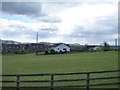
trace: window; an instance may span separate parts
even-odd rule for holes
[[[42,48],[42,47],[43,46],[39,47]]]
[[[66,48],[63,48],[63,50],[66,50]]]

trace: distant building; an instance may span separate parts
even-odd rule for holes
[[[110,46],[110,49],[113,50],[120,50],[120,46]]]
[[[103,50],[102,49],[102,48],[98,46],[94,47],[89,48],[89,51],[94,52]]]
[[[45,51],[45,50],[48,46],[43,44],[35,43],[26,43],[24,44],[2,44],[2,52],[3,54],[12,53],[17,53],[15,54],[20,53],[32,53],[38,51],[43,52],[41,51]]]
[[[82,52],[86,50],[86,47],[84,45],[76,44],[70,44],[69,47],[70,45],[71,52]]]
[[[85,45],[87,51],[89,51],[96,47],[96,45]]]
[[[44,52],[47,47],[46,45],[37,43],[31,43],[26,45],[26,49],[30,52],[42,51],[40,52],[42,52],[43,50]]]
[[[66,44],[62,44],[64,43],[60,44],[56,44],[51,47],[51,49],[52,49],[56,52],[62,52],[60,51],[65,52],[67,52],[65,51],[70,52],[70,47]]]
[[[2,52],[3,54],[8,53],[21,53],[22,51],[23,46],[20,44],[2,44]]]
[[[50,45],[50,47],[44,52],[47,54],[52,54],[61,53],[65,53],[70,52],[70,48],[68,44],[60,43],[52,45]]]

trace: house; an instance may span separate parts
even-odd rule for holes
[[[61,43],[62,44],[54,44],[53,47],[50,48],[52,49],[56,52],[67,52],[65,51],[70,52],[70,48],[69,45]]]
[[[47,47],[46,45],[37,43],[29,43],[31,44],[27,44],[27,46],[26,46],[28,51],[31,52],[41,51],[42,52],[43,50],[44,52]]]
[[[45,53],[47,54],[48,53],[54,54],[52,53],[63,53],[70,52],[70,48],[68,44],[60,43],[52,45]]]
[[[36,43],[27,43],[23,44],[2,44],[2,52],[3,54],[10,53],[16,53],[14,54],[23,53],[32,53],[38,51],[40,52],[45,51],[46,47],[47,49],[47,45]]]
[[[92,51],[95,46],[96,48],[96,45],[85,45],[87,51]]]
[[[93,47],[89,48],[90,53],[91,52],[100,51],[103,49],[101,47],[97,46],[95,47]]]
[[[92,49],[95,51],[101,51],[102,50],[101,47],[100,47],[97,46]]]
[[[81,52],[86,50],[86,47],[84,45],[76,44],[69,44],[71,51],[72,52]]]
[[[20,53],[22,49],[22,45],[20,44],[2,44],[2,52],[3,54],[8,53]]]
[[[117,46],[110,46],[111,51],[112,50],[117,50],[115,51],[120,50],[120,46],[119,45]]]

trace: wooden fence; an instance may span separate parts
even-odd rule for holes
[[[54,90],[56,88],[86,88],[86,90],[88,90],[91,88],[89,87],[95,86],[99,86],[114,85],[120,85],[120,83],[118,79],[120,78],[120,76],[118,74],[120,71],[120,70],[108,70],[106,71],[87,72],[83,72],[69,73],[59,73],[43,74],[22,74],[8,75],[0,75],[1,76],[2,76],[3,80],[0,81],[0,83],[6,84],[7,83],[15,83],[15,86],[9,86],[11,85],[6,86],[4,85],[0,87],[4,88],[16,88],[18,90],[22,88],[50,88],[50,90]],[[69,75],[85,75],[85,78],[75,79],[62,79],[56,80],[55,77],[60,76],[65,77]],[[74,82],[78,82],[79,81],[85,81],[85,84],[81,85],[82,84],[78,85],[68,85],[64,86],[66,85],[58,86],[54,84],[57,82],[61,83],[64,82],[70,82],[70,83]],[[48,80],[29,80],[31,79],[27,80],[23,80],[20,78],[25,77],[29,78],[32,77],[36,77],[38,76],[42,77],[44,76],[48,76],[51,78]],[[109,80],[112,79],[116,79],[117,82],[106,83],[92,84],[91,85],[91,81],[95,80],[99,81],[97,80]],[[49,86],[24,86],[20,85],[23,83],[49,83]],[[91,77],[91,75],[95,75],[104,74],[107,73],[107,76],[103,77]],[[116,74],[114,75],[116,76],[109,76],[109,73],[118,73]],[[11,78],[9,77],[13,78],[14,76],[15,80],[11,80],[11,79],[6,80],[5,78],[9,78],[7,77]]]

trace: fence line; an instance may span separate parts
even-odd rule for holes
[[[67,88],[78,87],[86,87],[86,90],[89,90],[91,86],[99,86],[114,85],[120,85],[120,84],[119,80],[118,82],[107,83],[95,84],[91,84],[90,81],[97,80],[104,80],[115,79],[119,79],[120,77],[119,75],[115,76],[100,77],[98,78],[91,78],[91,75],[95,74],[97,75],[101,73],[103,74],[106,73],[117,73],[115,72],[119,73],[120,71],[120,70],[108,70],[106,71],[87,72],[83,72],[69,73],[58,73],[42,74],[12,74],[0,75],[1,76],[5,78],[8,77],[16,77],[16,80],[1,80],[0,82],[5,83],[16,83],[16,86],[2,86],[2,88],[16,88],[18,90],[21,88],[31,88],[29,87],[34,88],[51,88],[49,89],[54,90],[54,88],[62,88],[69,87]],[[80,75],[82,74],[86,75],[86,78],[78,79],[64,79],[56,80],[55,78],[56,76],[60,76],[75,75]],[[69,86],[71,85],[65,86],[59,86],[55,85],[55,82],[77,82],[79,81],[86,81],[86,84],[80,85],[75,85],[71,86],[73,85]],[[50,76],[50,80],[21,80],[21,77],[27,77],[25,76],[29,77],[34,76],[34,77],[39,76]],[[48,86],[22,86],[19,84],[24,83],[43,83],[44,81],[44,83],[48,82],[51,84]]]

